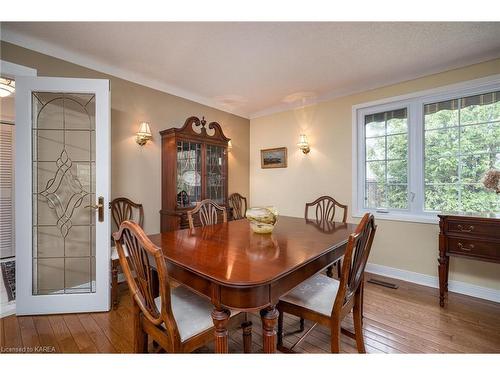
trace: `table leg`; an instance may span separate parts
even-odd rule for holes
[[[438,268],[439,272],[439,284],[440,302],[440,306],[443,307],[445,303],[445,299],[447,295],[448,291],[448,283],[449,261],[449,256],[441,256],[438,260],[439,266]]]
[[[276,333],[275,328],[279,314],[275,306],[271,306],[267,308],[260,311],[263,333],[262,331],[263,341],[263,349],[264,353],[276,353]]]
[[[229,320],[230,314],[228,310],[221,308],[215,307],[212,313],[212,318],[215,328],[214,334],[215,336],[215,353],[228,353],[228,337],[227,324]]]
[[[243,341],[244,353],[252,353],[252,322],[247,320],[241,324],[241,326],[243,333]]]

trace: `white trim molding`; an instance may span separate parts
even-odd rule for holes
[[[1,75],[7,78],[15,79],[16,76],[37,76],[37,70],[35,69],[20,65],[9,62],[8,61],[0,60],[0,71]]]
[[[438,277],[406,270],[399,269],[382,265],[372,263],[368,263],[366,267],[366,272],[409,282],[434,288],[439,288],[439,282]],[[448,287],[449,291],[465,295],[487,300],[500,303],[500,290],[479,286],[472,284],[454,280],[450,280]],[[436,304],[439,302],[436,299]]]
[[[352,217],[361,217],[366,212],[372,212],[377,219],[400,221],[406,221],[433,224],[438,224],[437,211],[425,211],[424,206],[424,128],[422,111],[425,104],[481,94],[500,90],[500,73],[478,79],[466,81],[459,83],[411,93],[352,106]],[[365,173],[364,136],[364,119],[366,115],[399,109],[407,109],[408,133],[408,209],[376,209],[364,207],[364,177]]]
[[[0,303],[0,318],[3,318],[8,316],[13,315],[16,313],[16,305],[15,301],[11,301],[7,303]]]
[[[17,64],[6,61],[0,59],[0,72],[3,77],[10,78],[15,80],[17,76],[18,77],[26,76],[31,77],[37,77],[37,70],[32,68]],[[0,318],[15,314],[16,312],[16,300],[4,303],[0,300]],[[15,244],[13,244],[14,250],[15,252]],[[14,196],[14,205],[15,203],[15,194]],[[14,189],[15,187],[15,179],[14,181]],[[15,211],[14,213],[14,221],[15,219]],[[15,142],[14,144],[14,151],[15,149]]]

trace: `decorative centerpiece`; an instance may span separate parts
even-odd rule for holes
[[[483,184],[487,189],[495,191],[498,194],[500,194],[500,170],[493,168],[489,170],[488,170],[484,176],[483,175],[482,182]]]
[[[250,208],[246,211],[246,218],[250,221],[250,225],[252,229],[255,233],[264,234],[271,233],[273,230],[278,217],[278,211],[273,207],[256,207]]]

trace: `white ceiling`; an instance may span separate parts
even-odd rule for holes
[[[1,23],[1,39],[110,74],[250,118],[337,96],[386,85],[494,58],[500,57],[500,23],[374,23],[335,22],[317,23],[259,23],[255,22],[239,23],[175,23],[171,22],[151,23]]]

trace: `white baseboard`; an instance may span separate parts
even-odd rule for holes
[[[3,318],[7,316],[12,315],[16,313],[16,306],[15,301],[11,301],[13,302],[4,303],[0,304],[0,318]]]
[[[371,263],[368,263],[366,267],[366,271],[375,274],[392,278],[406,281],[421,285],[437,288],[439,287],[439,281],[438,277],[414,272],[390,267]],[[500,302],[500,290],[492,289],[458,281],[450,280],[448,286],[449,291],[495,302]]]

